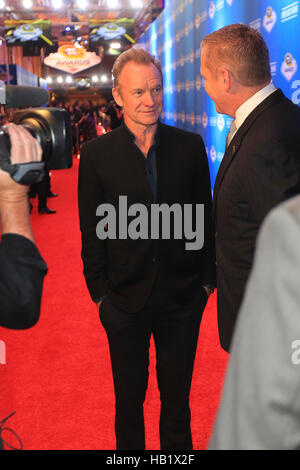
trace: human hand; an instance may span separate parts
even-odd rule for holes
[[[5,128],[9,136],[11,144],[11,150],[10,159],[12,164],[22,164],[37,161],[41,161],[42,155],[42,149],[38,141],[32,137],[30,133],[24,127],[13,124],[8,124]],[[8,173],[0,169],[0,199],[6,202],[18,202],[27,197],[28,187],[15,182]]]

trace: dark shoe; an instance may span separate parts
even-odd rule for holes
[[[53,197],[57,197],[58,195],[59,194],[50,192],[47,197],[49,198]]]
[[[57,212],[54,210],[49,209],[48,207],[43,207],[45,208],[39,208],[38,210],[39,214],[53,214]]]

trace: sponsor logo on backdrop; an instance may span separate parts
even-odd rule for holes
[[[224,127],[225,127],[225,123],[224,116],[221,114],[220,113],[217,119],[217,125],[220,132],[223,131]]]
[[[198,75],[196,78],[196,88],[198,92],[201,88],[201,77]]]
[[[254,29],[258,31],[260,31],[261,27],[261,18],[258,18],[249,23],[249,26]]]
[[[190,53],[190,63],[193,64],[194,63],[195,55],[193,50],[191,50]]]
[[[287,5],[281,9],[281,22],[283,23],[287,21],[291,20],[297,17],[299,12],[299,1],[296,1],[292,3],[288,5]]]
[[[226,0],[228,5],[231,6],[232,6],[234,0]]]
[[[266,9],[266,13],[263,19],[263,25],[266,30],[270,33],[274,26],[277,20],[277,16],[276,11],[271,8],[273,7],[269,7]]]
[[[300,105],[300,80],[296,80],[292,83],[291,88],[297,90],[293,92],[291,98],[292,102],[297,105]]]
[[[271,74],[273,77],[277,74],[277,62],[270,62],[270,66]]]
[[[184,110],[182,110],[181,113],[181,122],[184,123],[185,123],[186,118]]]
[[[199,15],[198,11],[196,14],[195,19],[195,25],[196,29],[199,29],[200,25],[207,20],[208,13],[207,10],[205,10]]]
[[[216,12],[221,10],[224,6],[224,0],[219,0],[215,3],[212,1],[210,2],[208,10],[208,15],[212,20],[214,17]]]
[[[215,147],[212,144],[210,151],[209,155],[210,154],[211,161],[214,163],[216,161],[217,155]]]
[[[212,127],[216,127],[217,125],[217,118],[215,116],[211,116],[209,119],[209,125]]]
[[[207,127],[208,123],[208,117],[205,111],[204,111],[202,115],[202,123],[205,129]]]
[[[216,12],[216,7],[214,2],[210,2],[208,11],[208,15],[210,19],[213,19]]]
[[[195,115],[193,111],[191,114],[190,121],[193,126],[195,125]]]
[[[291,53],[286,53],[284,61],[282,63],[281,68],[281,72],[285,78],[289,81],[290,81],[292,77],[293,77],[297,70],[297,63],[296,59],[294,59]]]
[[[224,156],[224,153],[222,152],[218,152],[217,155],[217,161],[220,163],[222,160]]]

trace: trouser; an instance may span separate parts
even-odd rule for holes
[[[133,314],[124,312],[113,306],[107,297],[100,306],[100,319],[106,331],[109,344],[114,384],[116,404],[115,426],[117,450],[145,450],[145,440],[143,408],[148,382],[149,350],[151,333],[153,335],[156,352],[156,366],[158,386],[160,393],[161,404],[160,423],[160,442],[162,450],[192,449],[192,441],[190,425],[190,419],[189,396],[201,317],[207,300],[207,296],[204,289],[199,286],[199,291],[188,305],[183,307],[175,306],[171,309],[159,307],[159,290],[155,289],[145,308],[141,311]]]
[[[51,191],[50,186],[50,178],[49,171],[45,169],[45,174],[43,178],[40,182],[31,184],[30,193],[34,197],[37,193],[38,195],[38,208],[41,209],[45,208],[47,205],[47,199]]]

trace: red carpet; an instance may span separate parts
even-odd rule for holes
[[[47,200],[49,207],[58,211],[52,215],[37,215],[37,200],[32,200],[34,207],[31,217],[38,246],[50,269],[45,280],[40,321],[28,331],[14,331],[0,328],[0,339],[6,343],[6,364],[0,364],[1,389],[0,402],[0,421],[12,412],[17,412],[7,423],[21,438],[25,450],[49,450],[110,450],[115,448],[114,427],[114,394],[106,336],[98,318],[97,309],[90,299],[82,273],[82,264],[80,256],[80,237],[77,204],[77,182],[78,160],[74,161],[73,169],[52,172],[52,191],[59,193],[59,197]],[[205,449],[210,435],[220,396],[227,358],[227,354],[220,348],[217,334],[216,311],[216,298],[215,293],[210,299],[205,310],[200,332],[191,393],[192,428],[195,449]],[[158,423],[159,413],[159,399],[155,374],[155,352],[152,344],[151,350],[149,387],[145,404],[146,448],[154,450],[159,449]],[[12,438],[11,444],[18,444]]]

